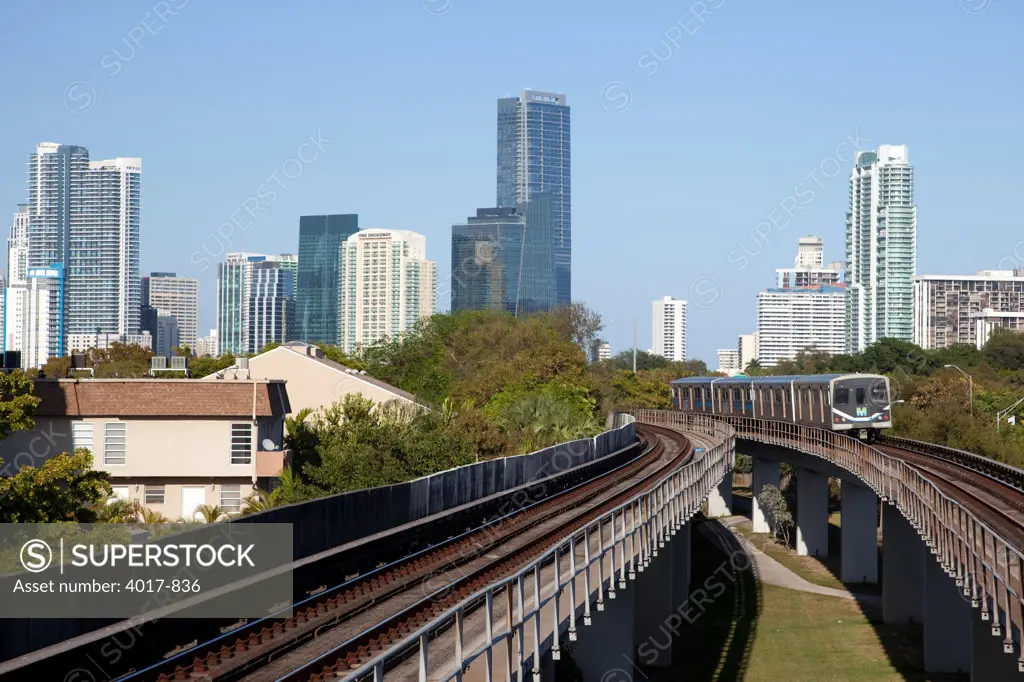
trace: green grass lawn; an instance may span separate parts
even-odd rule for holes
[[[729,574],[725,590],[690,624],[685,624],[673,642],[673,665],[667,669],[641,667],[641,671],[652,682],[675,680],[695,680],[717,682],[801,682],[805,681],[966,682],[968,676],[928,675],[921,670],[922,646],[920,627],[888,626],[871,622],[852,601],[759,584],[750,570],[737,572],[728,567],[728,555],[695,529],[693,533],[693,588],[701,586],[710,576]],[[634,679],[643,680],[639,672]]]

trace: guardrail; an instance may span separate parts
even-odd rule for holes
[[[879,437],[879,443],[946,460],[991,478],[1024,493],[1024,470],[1020,469],[999,461],[970,452],[940,445],[898,437],[885,435]]]
[[[614,598],[616,579],[620,589],[657,554],[657,550],[699,509],[702,501],[732,467],[735,459],[735,443],[733,427],[703,415],[684,415],[675,427],[713,437],[719,442],[694,461],[666,475],[649,492],[641,493],[565,537],[555,540],[551,549],[510,576],[471,595],[361,667],[348,673],[344,679],[353,680],[373,675],[375,681],[383,680],[391,665],[416,647],[420,682],[460,681],[467,668],[481,657],[486,667],[487,679],[495,679],[495,648],[503,647],[505,655],[498,664],[510,681],[514,670],[523,670],[526,627],[532,627],[534,673],[539,667],[543,610],[551,603],[553,651],[560,649],[560,629],[563,617],[561,601],[567,589],[569,593],[568,632],[570,642],[576,639],[576,608],[579,585],[582,581],[584,623],[589,625],[593,605],[603,611],[606,581],[609,598]],[[449,670],[430,670],[430,650],[453,642],[455,654]],[[466,643],[466,617],[482,608],[484,639],[480,644]],[[504,629],[500,629],[495,604],[504,604]],[[596,589],[591,588],[591,567],[596,566],[598,577]],[[554,567],[548,580],[542,580],[541,571],[548,566]],[[575,557],[580,544],[585,554],[581,564]],[[540,596],[550,582],[548,596]],[[605,572],[606,558],[611,571]]]
[[[718,417],[734,427],[737,438],[778,445],[820,457],[852,473],[876,492],[883,501],[894,505],[915,528],[939,563],[976,608],[980,607],[982,620],[992,622],[993,635],[1002,636],[1005,653],[1018,652],[1018,668],[1024,673],[1024,656],[1013,640],[1013,631],[1024,632],[1024,601],[1022,597],[1024,554],[956,500],[946,495],[915,468],[855,439],[827,430],[787,423],[739,417]],[[684,413],[640,410],[636,415],[638,421],[672,426],[686,422]]]

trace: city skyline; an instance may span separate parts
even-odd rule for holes
[[[915,199],[921,210],[918,273],[972,273],[982,269],[1010,269],[1020,259],[1012,187],[1020,184],[1018,137],[1002,111],[1013,111],[1016,94],[998,85],[1012,78],[1012,29],[1024,15],[1019,5],[998,2],[976,15],[915,0],[897,6],[872,0],[860,6],[721,7],[675,47],[663,37],[687,9],[665,2],[596,16],[594,31],[614,31],[614,46],[598,46],[587,33],[566,31],[559,41],[528,47],[512,37],[532,29],[529,12],[543,10],[551,27],[573,26],[574,12],[528,2],[471,9],[459,4],[443,16],[432,16],[416,5],[394,15],[374,7],[331,7],[314,18],[362,28],[339,52],[297,38],[309,11],[285,16],[258,2],[244,20],[250,39],[208,35],[203,24],[233,19],[228,9],[188,4],[114,77],[98,63],[143,14],[134,6],[119,1],[53,18],[34,6],[12,7],[1,51],[11,60],[56,33],[68,38],[53,45],[46,63],[30,62],[3,75],[10,113],[0,147],[0,204],[9,212],[24,201],[25,148],[47,138],[81,144],[104,154],[129,153],[147,160],[141,272],[170,270],[200,279],[202,329],[214,326],[215,263],[229,251],[294,252],[296,218],[302,215],[357,211],[365,226],[409,228],[427,237],[442,282],[450,269],[447,239],[451,226],[493,197],[495,100],[529,86],[567,93],[573,108],[574,297],[602,313],[613,348],[632,346],[632,320],[665,290],[691,301],[691,356],[713,362],[715,349],[730,346],[736,334],[754,328],[755,297],[774,268],[790,257],[792,236],[814,232],[827,239],[830,259],[840,259],[852,152],[889,141],[911,146],[919,174]],[[909,85],[897,108],[849,98],[850,55],[872,45],[877,59],[887,44],[873,21],[879,16],[914,49],[903,67]],[[384,60],[383,74],[360,73],[354,62],[386,36],[405,42]],[[272,41],[309,68],[298,74],[271,65],[252,41]],[[330,93],[314,86],[339,62],[353,87]],[[506,25],[510,33],[486,39],[468,29],[482,14]],[[230,78],[205,69],[228,46],[239,61]],[[265,109],[242,104],[270,87],[283,105]],[[787,216],[784,203],[801,183],[815,194]],[[426,52],[433,55],[430,69],[398,69]],[[754,66],[740,59],[741,47],[766,53]],[[982,158],[988,167],[985,177],[961,172]],[[351,106],[353,92],[376,101],[375,107]],[[967,225],[975,238],[948,249]],[[408,126],[408,100],[416,100],[416,126]],[[686,69],[687,55],[710,67],[705,70]],[[959,36],[953,47],[935,39],[945,33]],[[971,195],[987,197],[982,207],[962,201]],[[646,325],[641,325],[639,345],[650,347]],[[609,91],[604,88],[619,80],[631,88]],[[733,253],[748,259],[742,269],[729,258]],[[475,47],[479,55],[466,66],[465,52]],[[756,113],[750,101],[772,102]],[[642,241],[625,237],[642,228]],[[933,64],[946,65],[938,79]]]

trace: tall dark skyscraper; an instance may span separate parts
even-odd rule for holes
[[[478,209],[476,216],[468,218],[466,225],[454,225],[452,229],[452,269],[451,310],[503,310],[518,316],[551,309],[556,305],[555,272],[552,250],[551,195],[538,192],[530,203],[511,207]]]
[[[338,344],[340,340],[339,317],[339,272],[341,244],[350,236],[358,232],[358,215],[354,214],[300,216],[299,235],[298,274],[295,312],[296,338],[305,342]]]
[[[499,98],[497,109],[497,207],[510,208],[530,201],[535,194],[541,192],[550,193],[552,248],[555,272],[556,305],[568,305],[571,301],[571,160],[570,109],[564,94],[525,90],[519,98]]]

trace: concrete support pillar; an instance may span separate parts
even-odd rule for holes
[[[688,599],[692,576],[692,564],[691,547],[693,523],[691,521],[679,529],[676,535],[672,540],[671,549],[674,559],[673,581],[672,586],[673,602],[676,607],[680,606]]]
[[[676,592],[678,581],[675,576],[680,573],[685,577],[685,565],[677,565],[675,548],[681,540],[678,531],[658,557],[653,557],[649,566],[643,573],[638,574],[634,582],[633,643],[639,659],[646,666],[662,668],[672,666],[672,644],[675,638],[671,624],[675,621],[672,617],[678,597]]]
[[[980,610],[972,609],[971,616],[972,626],[971,641],[971,680],[983,682],[1016,682],[1024,678],[1018,670],[1017,657],[1012,653],[1005,653],[1003,647],[1003,636],[992,635],[992,621],[981,621]]]
[[[883,577],[882,582],[883,619],[886,624],[924,623],[924,589],[923,574],[925,561],[933,561],[930,553],[912,525],[906,520],[894,505],[884,504],[882,516],[883,551],[882,564]]]
[[[708,518],[714,518],[732,515],[732,492],[733,474],[731,471],[726,473],[719,485],[711,490],[707,499],[707,514]]]
[[[843,480],[841,486],[841,578],[843,582],[855,583],[859,582],[878,583],[877,510],[879,500],[871,489]]]
[[[821,557],[828,556],[828,478],[820,473],[806,469],[799,469],[796,476],[797,492],[797,524],[796,546],[798,555]]]
[[[924,667],[927,672],[938,673],[969,672],[972,658],[971,643],[972,628],[971,619],[979,616],[973,612],[970,602],[965,599],[953,580],[945,572],[930,553],[925,557],[923,574],[924,578]],[[973,678],[987,682],[988,678]]]
[[[584,680],[606,680],[613,679],[617,682],[632,682],[634,678],[634,666],[635,656],[633,626],[634,622],[634,601],[635,589],[617,590],[616,599],[606,599],[604,612],[594,612],[592,626],[580,628],[573,659],[581,670]]]
[[[752,506],[752,530],[756,533],[769,533],[770,529],[764,512],[760,507],[757,497],[766,485],[780,486],[780,465],[777,461],[763,459],[754,457],[753,461],[752,490],[753,501]]]

